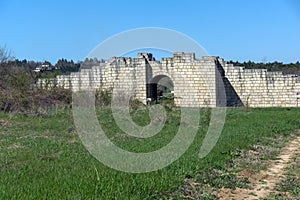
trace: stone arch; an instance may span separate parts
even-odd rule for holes
[[[174,92],[174,80],[168,75],[163,74],[159,74],[155,76],[147,83],[146,92],[147,90],[147,101],[156,101],[160,98],[167,92],[169,92],[171,94],[175,93]]]

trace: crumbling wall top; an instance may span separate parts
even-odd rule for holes
[[[149,61],[155,61],[155,59],[152,54],[153,53],[149,53],[141,52],[137,54],[137,58],[143,58],[148,60]]]
[[[191,60],[189,61],[195,60],[195,53],[191,53],[179,52],[174,52],[173,54],[173,58],[176,59],[180,59],[180,60],[182,59],[187,60]]]

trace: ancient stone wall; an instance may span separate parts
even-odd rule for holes
[[[189,53],[177,52],[170,58],[163,58],[161,62],[155,60],[151,54],[147,53],[139,53],[137,58],[114,57],[105,62],[87,69],[85,68],[77,72],[66,75],[59,76],[55,79],[40,79],[37,84],[40,87],[49,87],[58,86],[72,89],[73,91],[101,89],[113,89],[121,95],[131,95],[145,103],[147,99],[147,84],[156,83],[163,77],[168,77],[172,80],[174,87],[175,104],[179,106],[192,107],[240,106],[261,107],[293,107],[298,106],[298,102],[297,95],[300,91],[300,81],[298,77],[288,75],[284,75],[280,72],[269,72],[263,69],[250,70],[228,64],[222,58],[211,56],[205,56],[200,59],[196,59],[194,53]]]
[[[232,95],[237,94],[243,105],[253,107],[298,107],[298,101],[300,89],[300,78],[296,75],[283,75],[282,72],[269,72],[265,69],[244,69],[244,67],[238,67],[231,64],[227,64],[223,59],[218,58],[218,62],[222,65],[225,72],[225,76],[231,85],[234,90],[227,98],[230,99]]]

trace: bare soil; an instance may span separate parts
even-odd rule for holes
[[[283,180],[285,177],[285,169],[292,164],[291,159],[296,155],[300,153],[300,135],[289,142],[287,144],[284,148],[281,149],[281,153],[278,155],[277,159],[269,161],[270,162],[269,166],[267,170],[263,170],[256,172],[250,169],[245,169],[241,171],[236,175],[241,178],[249,178],[249,188],[238,188],[234,189],[226,188],[222,188],[218,194],[218,198],[223,199],[234,199],[238,200],[243,199],[251,199],[251,200],[264,198],[268,197],[269,194],[274,193],[278,193],[275,188],[276,184]]]

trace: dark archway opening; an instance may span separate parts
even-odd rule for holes
[[[160,103],[158,104],[173,103],[174,105],[174,85],[172,79],[167,76],[163,75],[159,75],[152,78],[152,80],[146,85],[147,97],[147,103]]]

